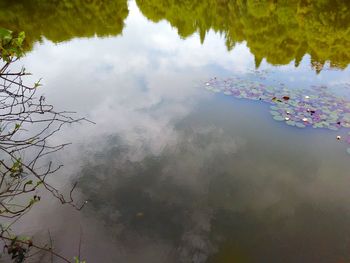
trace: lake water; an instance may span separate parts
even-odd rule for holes
[[[77,202],[89,201],[81,212],[62,206],[48,196],[27,215],[27,223],[18,225],[19,230],[32,235],[38,240],[45,240],[49,229],[57,251],[70,258],[78,253],[79,235],[82,241],[81,253],[88,262],[252,262],[331,263],[350,262],[350,184],[347,115],[339,121],[335,118],[350,109],[350,4],[346,1],[259,1],[143,1],[32,1],[0,1],[0,27],[26,31],[28,53],[19,63],[32,72],[31,81],[43,77],[40,93],[59,109],[75,110],[78,116],[85,116],[97,124],[82,123],[68,127],[52,141],[73,143],[54,157],[66,166],[50,179],[63,189],[69,189],[71,182],[78,181]],[[300,96],[315,101],[314,109],[308,109],[299,121],[305,129],[294,126],[298,121],[287,123],[297,109],[289,103],[300,103]],[[236,90],[251,89],[253,85],[273,89],[269,94],[234,96]],[[319,101],[326,109],[323,114],[329,122],[318,128],[311,111],[320,109]],[[230,83],[230,94],[220,83]],[[281,105],[289,104],[287,111]]]

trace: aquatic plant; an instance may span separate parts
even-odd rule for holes
[[[205,88],[213,92],[221,92],[226,95],[241,99],[245,99],[259,101],[270,104],[270,113],[274,120],[284,123],[288,125],[300,128],[312,127],[313,128],[322,128],[336,131],[342,128],[350,128],[350,101],[344,97],[338,96],[329,90],[327,86],[317,85],[306,88],[290,88],[281,82],[279,85],[266,84],[260,81],[244,77],[235,76],[226,79],[214,78],[205,83]],[[266,78],[262,71],[254,74],[260,74],[259,78]],[[350,143],[350,136],[344,140]],[[341,140],[340,136],[336,139]]]

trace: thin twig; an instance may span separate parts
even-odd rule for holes
[[[34,247],[35,248],[46,252],[51,254],[56,257],[61,259],[65,262],[70,263],[72,263],[72,261],[70,261],[61,255],[55,252],[50,248],[41,247],[32,243],[33,242],[29,241],[15,240],[15,243],[16,242],[20,243],[24,245],[26,245],[30,247]],[[13,242],[14,240],[15,239],[7,237],[3,236],[0,236],[0,240],[1,239]]]

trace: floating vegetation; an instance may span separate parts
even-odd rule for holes
[[[304,88],[297,89],[288,87],[281,82],[277,85],[266,83],[261,80],[266,79],[264,74],[257,74],[258,80],[250,77],[256,73],[251,73],[248,78],[234,77],[225,79],[213,78],[206,82],[205,89],[215,92],[221,92],[226,95],[241,99],[246,99],[264,102],[270,104],[270,113],[274,120],[299,128],[304,128],[308,127],[317,128],[322,128],[336,131],[342,128],[350,128],[350,101],[334,94],[325,86],[312,86],[306,89]],[[350,136],[346,140],[350,145]],[[337,140],[341,140],[341,136],[337,136]],[[349,148],[346,152],[350,152]]]

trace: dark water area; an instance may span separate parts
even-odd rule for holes
[[[95,122],[73,125],[52,139],[52,143],[73,142],[68,148],[51,157],[66,166],[49,180],[64,190],[70,189],[72,182],[78,181],[76,197],[78,202],[89,201],[81,212],[61,205],[54,198],[47,196],[26,215],[27,221],[17,224],[17,229],[42,241],[46,241],[49,228],[57,251],[71,258],[76,255],[80,234],[82,238],[81,255],[89,262],[219,262],[291,262],[341,263],[350,261],[350,190],[347,115],[343,115],[350,106],[350,70],[348,66],[350,45],[350,9],[348,1],[274,1],[211,1],[171,1],[57,1],[0,1],[0,26],[27,33],[27,55],[19,62],[32,72],[31,81],[43,76],[42,94],[58,108],[73,110]],[[326,97],[312,97],[313,87],[327,87],[327,94],[338,99],[323,112],[332,129],[309,126],[302,128],[287,124],[287,120],[276,121],[270,108],[287,102],[268,97],[263,100],[245,96],[239,98],[214,85],[208,89],[208,80],[240,77],[242,87],[250,87],[252,81],[278,90],[281,84],[291,97],[287,101],[292,104],[294,95],[301,90],[312,99],[328,104]],[[32,262],[49,262],[47,256]],[[342,115],[342,122],[337,125],[337,116]],[[52,16],[39,16],[50,11]]]
[[[111,138],[110,149],[96,155],[92,162],[83,167],[81,174],[83,192],[91,199],[94,210],[108,226],[119,225],[118,235],[128,237],[132,233],[158,241],[171,242],[179,257],[203,259],[215,251],[217,255],[208,257],[208,262],[229,262],[239,259],[243,262],[287,262],[310,261],[327,262],[348,256],[347,246],[349,230],[347,205],[348,201],[348,158],[336,144],[334,137],[323,133],[299,131],[284,127],[270,128],[277,125],[266,119],[266,114],[256,113],[264,107],[240,103],[233,106],[232,101],[225,99],[210,103],[212,109],[203,104],[192,114],[176,125],[181,137],[174,147],[165,148],[159,156],[146,156],[138,162],[121,161],[130,150],[127,146],[113,146],[123,144]],[[230,113],[230,118],[225,117],[223,113]],[[237,109],[245,111],[244,116]]]

